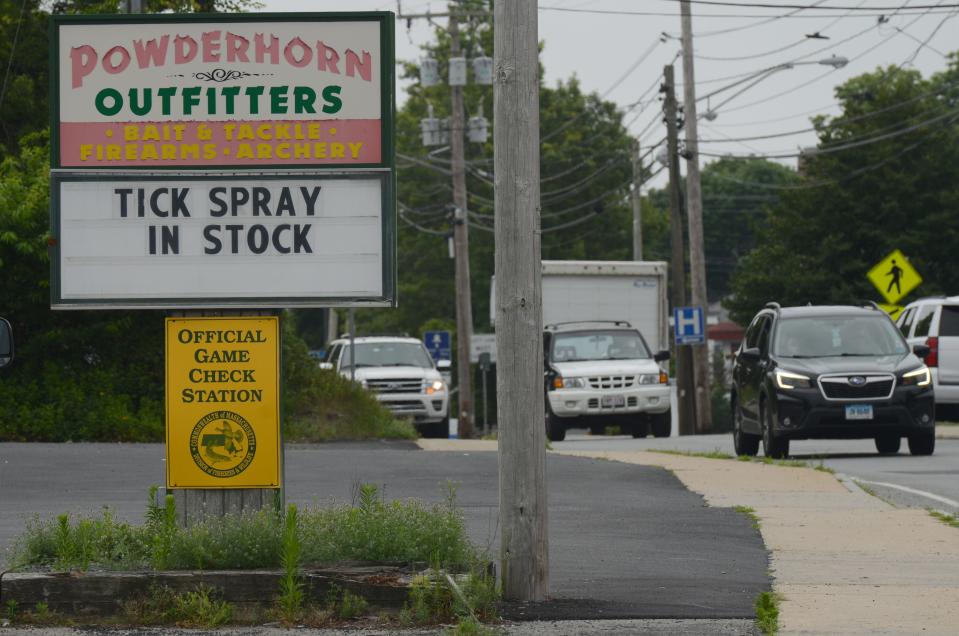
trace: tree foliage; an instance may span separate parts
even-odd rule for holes
[[[703,225],[707,291],[710,301],[718,301],[730,294],[729,279],[739,260],[754,248],[756,234],[763,223],[768,210],[779,198],[777,188],[795,182],[797,178],[795,171],[775,162],[762,159],[719,159],[703,166],[701,181],[703,201]],[[649,196],[651,209],[648,213],[664,225],[658,234],[645,240],[647,247],[645,257],[650,260],[670,260],[669,213],[669,195],[667,187],[650,191]],[[685,202],[685,179],[681,185]],[[683,239],[688,252],[688,239]]]
[[[959,286],[959,270],[952,266],[959,243],[959,124],[959,69],[954,55],[948,70],[927,80],[916,70],[888,67],[853,78],[835,90],[843,112],[833,119],[817,118],[820,151],[804,159],[799,181],[782,190],[780,200],[772,208],[759,235],[756,249],[742,260],[732,282],[733,295],[727,303],[737,321],[747,322],[759,307],[773,299],[784,305],[855,302],[880,297],[865,276],[867,271],[893,249],[900,248],[924,278],[918,294],[954,293]]]

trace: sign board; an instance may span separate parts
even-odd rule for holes
[[[470,363],[479,363],[480,357],[484,352],[490,354],[490,363],[495,365],[497,363],[496,344],[496,334],[477,334],[473,333],[470,339]]]
[[[166,318],[166,410],[167,488],[278,488],[280,484],[279,343],[278,317],[241,317],[235,318]]]
[[[891,320],[896,321],[898,319],[905,307],[901,305],[895,305],[885,304],[879,303],[878,306],[884,311],[889,314]]]
[[[919,285],[923,281],[921,277],[908,261],[905,256],[900,250],[896,249],[873,267],[866,275],[885,299],[887,304],[894,305]]]
[[[447,360],[451,360],[451,335],[449,331],[427,331],[424,335],[423,340],[426,347],[434,361]]]
[[[389,305],[394,292],[392,227],[383,213],[392,195],[390,178],[380,174],[230,177],[187,175],[132,176],[66,175],[55,172],[52,187],[54,198],[51,302],[54,307],[262,307],[364,304]]]
[[[701,344],[705,342],[705,324],[703,312],[701,307],[698,306],[694,307],[678,307],[674,308],[674,331],[675,343],[678,345],[684,345]]]
[[[52,17],[51,40],[52,152],[51,305],[55,308],[255,308],[395,305],[394,46],[394,16],[389,12],[290,14],[185,14]]]
[[[51,95],[53,99],[52,167],[108,170],[205,168],[284,168],[308,166],[391,166],[394,75],[393,14],[385,12],[188,15],[53,16]]]

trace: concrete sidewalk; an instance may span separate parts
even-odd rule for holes
[[[771,556],[775,590],[780,597],[780,625],[782,634],[959,634],[959,532],[920,510],[895,508],[831,474],[811,469],[646,452],[594,452],[560,451],[565,454],[662,467],[672,471],[691,491],[701,494],[710,505],[720,507],[746,506],[753,509],[760,522],[762,535]],[[429,450],[494,450],[497,442],[442,440],[424,440],[420,446]]]

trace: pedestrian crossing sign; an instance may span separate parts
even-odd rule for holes
[[[909,262],[901,251],[896,249],[866,273],[869,279],[882,295],[887,303],[891,305],[897,304],[899,300],[906,296],[922,282],[922,278]]]

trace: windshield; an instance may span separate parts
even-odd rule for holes
[[[576,332],[556,334],[553,339],[552,361],[559,362],[597,360],[650,359],[649,351],[638,332],[621,330]]]
[[[900,333],[889,320],[882,316],[861,316],[822,317],[802,317],[782,319],[778,325],[773,346],[773,353],[782,357],[807,358],[812,357],[901,355],[909,350]]]
[[[356,368],[365,367],[398,366],[412,366],[424,368],[433,368],[432,359],[421,344],[409,342],[375,342],[373,343],[356,343],[355,348],[355,364]],[[346,369],[351,367],[351,347],[344,344],[340,367]]]

